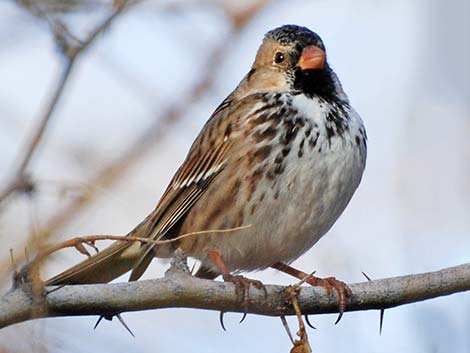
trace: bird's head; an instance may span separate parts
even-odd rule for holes
[[[298,91],[311,96],[315,95],[326,99],[344,94],[338,80],[328,64],[325,47],[320,37],[314,32],[305,27],[293,25],[285,25],[267,32],[257,54],[251,69],[245,79],[248,88],[253,91],[271,90],[275,91],[288,92]]]

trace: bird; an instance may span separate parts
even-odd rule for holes
[[[240,273],[273,268],[307,281],[312,285],[321,285],[329,291],[336,290],[339,297],[340,317],[345,308],[346,298],[351,293],[346,284],[332,277],[319,278],[291,267],[291,263],[312,247],[332,226],[347,206],[360,183],[366,163],[367,139],[365,128],[361,118],[351,106],[339,80],[329,64],[324,43],[318,34],[305,27],[296,25],[284,25],[266,32],[251,68],[238,85],[215,110],[203,127],[154,210],[127,235],[151,239],[161,243],[118,241],[82,262],[45,281],[45,285],[82,284],[108,282],[130,271],[129,281],[138,280],[154,258],[170,258],[179,247],[187,255],[198,260],[201,264],[194,276],[207,279],[214,279],[219,276],[245,290],[251,285],[261,288],[261,282],[243,277]]]

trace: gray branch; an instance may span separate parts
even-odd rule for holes
[[[173,268],[164,278],[125,283],[65,286],[61,288],[45,287],[46,294],[37,298],[23,285],[5,294],[0,300],[0,328],[32,319],[43,317],[91,315],[101,315],[109,317],[122,312],[181,307],[229,312],[243,312],[244,308],[231,283],[199,279],[191,276],[186,272]],[[348,300],[347,311],[353,311],[389,308],[451,294],[470,290],[470,263],[433,272],[390,278],[349,285],[353,294]],[[294,314],[292,306],[288,304],[285,286],[266,285],[267,294],[255,288],[250,289],[247,313],[270,316],[289,315]],[[337,313],[337,297],[335,293],[329,294],[321,287],[302,286],[299,296],[299,302],[302,313],[306,314]]]

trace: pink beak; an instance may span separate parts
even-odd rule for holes
[[[313,45],[311,45],[304,48],[302,52],[301,57],[299,61],[299,66],[302,70],[317,69],[321,69],[324,67],[326,59],[326,53],[321,49]]]

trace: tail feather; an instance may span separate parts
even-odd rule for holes
[[[44,282],[47,285],[81,284],[102,283],[106,283],[118,277],[132,269],[141,256],[140,242],[127,242],[121,241],[113,244],[96,254],[78,264]]]
[[[138,241],[117,241],[98,253],[46,281],[46,285],[90,284],[95,283],[107,283],[131,270],[132,272],[129,280],[132,281],[138,280],[150,264],[155,255],[155,244],[143,244]],[[151,214],[126,235],[144,238],[148,238],[152,236],[152,228],[148,228],[152,223],[153,214]],[[165,245],[161,249],[165,250]]]
[[[152,251],[148,253],[143,257],[141,255],[138,260],[134,263],[131,274],[129,278],[129,281],[135,281],[139,279],[147,269],[154,257],[154,252]]]

